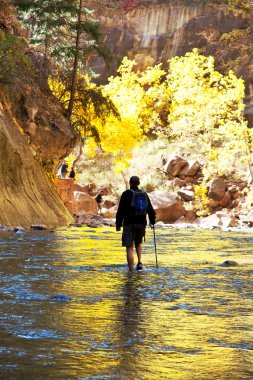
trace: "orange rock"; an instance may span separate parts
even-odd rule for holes
[[[231,201],[231,197],[229,191],[226,191],[225,195],[223,196],[219,202],[220,205],[223,206],[227,206],[229,205]]]

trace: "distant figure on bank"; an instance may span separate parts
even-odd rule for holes
[[[134,270],[134,245],[138,257],[137,270],[142,270],[142,262],[141,258],[142,252],[142,242],[145,235],[145,231],[147,223],[146,214],[148,214],[151,226],[154,226],[155,222],[155,212],[148,196],[145,192],[139,189],[140,179],[136,176],[132,176],[129,181],[130,189],[123,192],[119,204],[116,216],[116,230],[120,231],[123,223],[122,246],[126,247],[127,260],[130,272]]]
[[[95,198],[95,199],[97,203],[98,209],[98,213],[101,214],[102,206],[103,199],[102,197],[103,193],[104,195],[103,190],[99,191],[99,192]]]
[[[68,164],[64,161],[61,166],[60,170],[61,176],[61,178],[66,178],[68,171]]]
[[[69,174],[69,178],[71,178],[75,179],[75,171],[73,166],[72,166]]]

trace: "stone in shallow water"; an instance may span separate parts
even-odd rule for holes
[[[238,266],[239,264],[235,261],[231,260],[227,260],[221,265],[226,266]]]
[[[42,224],[34,224],[36,225],[32,225],[31,228],[35,230],[47,230],[48,228],[46,225]]]

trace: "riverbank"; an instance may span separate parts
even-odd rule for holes
[[[193,223],[189,223],[177,222],[173,224],[168,223],[164,223],[160,221],[155,224],[156,229],[173,229],[177,230],[180,229],[207,230],[211,231],[218,230],[225,232],[243,233],[252,234],[253,232],[253,227],[251,227],[246,224],[242,224],[239,226],[230,226],[225,223],[224,222],[224,226],[218,217],[217,220],[213,219],[213,223],[208,222],[204,217],[200,220],[196,221]],[[99,215],[93,214],[95,215],[86,215],[86,219],[81,221],[77,221],[65,226],[65,228],[78,227],[76,228],[87,227],[94,229],[102,227],[106,227],[115,228],[115,219],[109,219]],[[50,228],[44,224],[42,225],[33,225],[29,228],[25,228],[17,226],[13,227],[0,226],[0,231],[7,232],[14,232],[20,234],[27,232],[38,231],[47,231],[54,232],[58,228]]]

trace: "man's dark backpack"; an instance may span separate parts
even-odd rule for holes
[[[139,191],[135,191],[131,189],[131,190],[133,194],[131,205],[134,215],[145,215],[147,214],[148,206],[148,201],[147,196],[145,192],[140,190]]]

